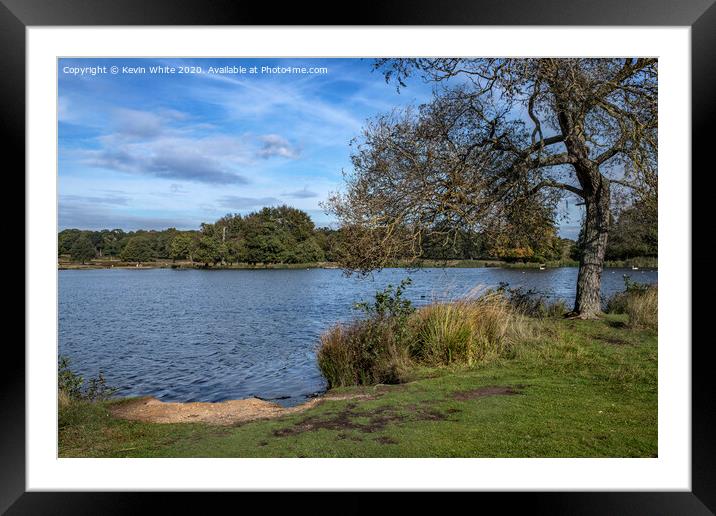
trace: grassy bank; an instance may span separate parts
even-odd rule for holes
[[[110,260],[94,259],[83,264],[67,260],[60,260],[57,267],[61,270],[100,269],[115,268],[129,269],[142,268],[174,268],[189,269],[193,268],[200,269],[205,268],[202,264],[181,260],[174,261],[168,260],[156,260],[139,264],[132,262],[124,262],[120,260]],[[537,268],[540,264],[511,264],[495,260],[454,260],[446,261],[426,260],[417,264],[405,262],[398,262],[391,264],[389,268],[402,268],[410,266],[418,268],[471,268],[494,267],[530,267]],[[311,262],[309,263],[260,263],[254,264],[246,263],[220,264],[208,266],[212,269],[236,269],[240,270],[267,269],[291,269],[324,268],[339,269],[340,265],[335,262]]]
[[[605,267],[622,268],[629,268],[636,267],[646,269],[658,269],[658,257],[635,257],[624,260],[609,260],[605,262]]]
[[[629,327],[627,315],[610,315],[600,320],[588,321],[548,318],[537,321],[541,332],[512,356],[466,365],[416,366],[402,384],[343,387],[331,390],[349,399],[327,400],[303,412],[288,416],[227,427],[198,424],[158,424],[115,419],[109,414],[112,407],[130,400],[89,403],[75,401],[64,406],[60,414],[59,447],[60,457],[534,457],[654,457],[657,452],[657,336],[654,330]]]

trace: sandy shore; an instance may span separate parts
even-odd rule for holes
[[[130,420],[157,423],[201,423],[219,425],[231,425],[261,419],[270,419],[301,412],[313,407],[326,400],[365,399],[375,399],[376,395],[360,394],[349,395],[330,395],[314,398],[300,405],[289,407],[284,407],[279,404],[255,398],[240,399],[213,403],[209,402],[163,402],[154,398],[141,398],[112,406],[110,411],[114,417]]]

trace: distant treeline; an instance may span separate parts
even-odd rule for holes
[[[206,266],[239,263],[290,264],[341,261],[341,253],[351,252],[342,245],[341,230],[315,226],[307,213],[289,206],[267,207],[247,215],[229,214],[212,223],[203,223],[199,230],[184,231],[171,228],[162,231],[142,230],[127,232],[119,229],[95,231],[74,229],[63,230],[58,235],[58,254],[83,263],[98,258],[119,259],[126,262],[149,262],[157,259],[186,260]],[[555,236],[556,231],[552,228],[541,232],[529,242],[510,242],[502,238],[498,242],[475,232],[459,232],[447,243],[443,237],[426,237],[422,243],[422,258],[430,260],[465,260],[496,259],[505,261],[544,262],[578,259],[579,243]],[[638,214],[628,214],[624,220],[630,223],[615,224],[607,259],[622,260],[637,256],[656,256],[656,229],[650,232],[642,228],[637,231],[632,227],[639,224]]]
[[[612,220],[608,239],[605,260],[612,262],[630,260],[634,258],[658,258],[658,217],[656,205],[643,205],[637,204],[621,211],[618,218]],[[581,230],[571,254],[574,260],[579,260],[582,246],[583,232]]]
[[[334,260],[335,239],[337,231],[326,228],[316,228],[307,213],[294,208],[281,206],[277,207],[267,207],[244,216],[237,214],[227,215],[213,223],[202,223],[199,230],[182,231],[172,228],[163,231],[145,230],[126,232],[120,229],[93,231],[70,229],[59,232],[59,255],[70,255],[73,260],[82,262],[101,257],[116,257],[127,262],[146,262],[156,259],[189,260],[207,266],[222,263],[307,263]]]

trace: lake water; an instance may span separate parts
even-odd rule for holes
[[[298,270],[183,270],[161,269],[129,270],[59,270],[59,353],[70,357],[73,369],[86,376],[95,376],[101,368],[109,384],[119,388],[119,396],[150,395],[165,401],[217,401],[255,396],[292,406],[323,390],[326,386],[316,366],[315,353],[320,333],[335,323],[359,316],[352,304],[360,300],[370,300],[373,293],[390,283],[397,284],[408,274],[402,269],[387,269],[366,278],[344,276],[340,270],[324,269]],[[413,281],[405,295],[417,304],[460,297],[474,288],[495,287],[501,282],[533,289],[549,297],[573,302],[577,268],[534,270],[486,268],[456,269],[425,269],[409,272]],[[656,283],[657,271],[608,269],[603,274],[603,296],[622,290],[624,273],[641,283]]]

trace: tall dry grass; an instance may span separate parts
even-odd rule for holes
[[[70,405],[71,401],[70,395],[63,389],[58,389],[58,404],[60,409],[64,408]]]
[[[528,326],[524,316],[516,311],[505,296],[492,292],[475,299],[470,299],[448,303],[436,303],[418,310],[409,322],[409,332],[412,338],[409,343],[410,356],[421,363],[434,366],[457,363],[472,364],[500,356],[510,351],[515,344],[528,333]]]
[[[628,296],[626,301],[625,312],[628,316],[628,326],[635,328],[645,328],[654,330],[658,330],[658,290],[656,286],[652,286],[644,291]]]
[[[514,347],[531,333],[531,326],[527,318],[513,307],[507,297],[501,293],[489,292],[478,297],[447,303],[436,303],[420,308],[406,318],[371,318],[333,327],[322,336],[318,353],[318,366],[331,387],[385,383],[398,383],[414,365],[438,366],[456,364],[472,365],[511,353]]]
[[[626,314],[628,317],[627,326],[634,328],[642,328],[658,330],[658,289],[657,285],[646,285],[627,283],[627,287],[625,291],[617,293],[608,300],[606,308],[607,313]]]

